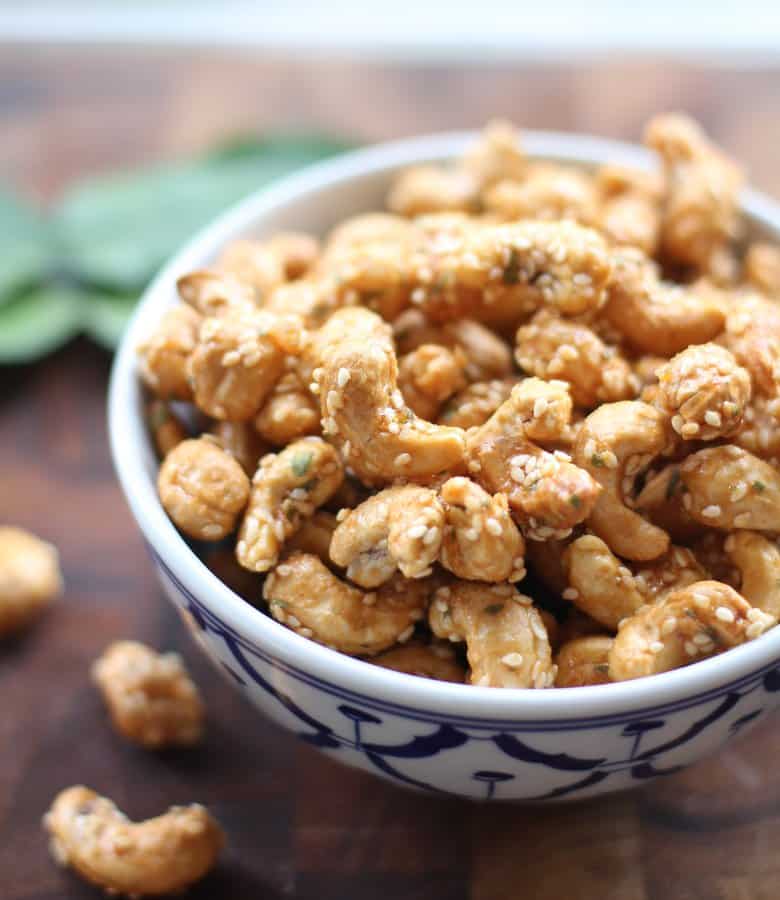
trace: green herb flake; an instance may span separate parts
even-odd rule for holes
[[[306,475],[314,458],[314,454],[310,451],[298,452],[294,454],[291,463],[291,467],[293,472],[296,477],[301,478]]]
[[[575,509],[579,509],[581,507],[582,503],[581,499],[578,495],[574,494],[569,498],[569,502]]]
[[[600,674],[609,674],[609,664],[604,663],[594,665],[594,671]]]
[[[604,467],[604,463],[601,457],[598,453],[594,453],[591,457],[591,464],[595,467]]]
[[[511,248],[510,253],[509,260],[503,272],[503,283],[506,285],[513,285],[518,283],[519,279],[519,258],[516,248]]]
[[[752,482],[752,486],[755,491],[759,493],[763,493],[766,489],[766,485],[762,482],[758,480]]]
[[[665,494],[666,500],[671,500],[676,492],[677,488],[680,483],[681,477],[679,469],[675,468],[672,472],[666,487]]]
[[[504,603],[496,603],[484,607],[484,612],[490,615],[496,615],[504,609]]]

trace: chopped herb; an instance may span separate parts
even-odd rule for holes
[[[504,607],[504,603],[497,603],[486,606],[483,611],[491,615],[495,615],[502,611]]]
[[[286,601],[277,599],[271,599],[269,602],[270,607],[275,605],[284,608],[288,605]]]
[[[757,480],[752,483],[753,488],[756,492],[761,493],[765,491],[766,487],[764,483],[758,480]]]
[[[675,468],[672,472],[666,487],[665,496],[666,500],[671,500],[676,492],[677,488],[680,483],[681,477],[679,469]]]
[[[581,507],[582,503],[581,499],[578,495],[574,494],[569,498],[569,502],[575,509],[579,509]]]
[[[313,452],[309,451],[307,452],[299,452],[294,455],[291,462],[292,470],[296,477],[302,477],[306,475],[309,469],[314,456]]]
[[[601,663],[594,666],[595,671],[601,674],[609,674],[609,665],[605,663]]]
[[[511,248],[510,253],[509,260],[503,272],[503,283],[506,285],[513,285],[518,283],[519,279],[519,258],[516,248]]]
[[[591,464],[596,467],[604,467],[604,463],[601,457],[598,453],[594,453],[591,457]]]

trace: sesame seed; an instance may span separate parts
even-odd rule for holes
[[[709,635],[702,632],[695,634],[692,639],[695,644],[701,647],[705,647],[712,643],[712,641]]]
[[[716,617],[721,621],[728,623],[733,623],[735,620],[735,616],[732,610],[724,606],[720,606],[716,608],[715,613]]]
[[[300,620],[294,615],[291,614],[287,616],[287,623],[293,628],[300,628],[301,624]]]
[[[298,632],[302,636],[308,638],[313,638],[313,632],[311,628],[305,627],[301,627]]]
[[[661,626],[661,635],[667,636],[673,633],[676,629],[678,625],[677,617],[671,616],[664,620]]]
[[[398,642],[403,643],[407,642],[412,636],[414,632],[414,625],[410,624],[398,637]]]
[[[340,367],[337,373],[337,379],[336,379],[338,387],[341,388],[345,387],[348,383],[351,376],[349,370],[343,367]]]
[[[394,463],[396,467],[403,467],[407,465],[411,462],[412,458],[408,451],[400,454],[395,458]]]
[[[517,652],[509,652],[501,658],[501,662],[506,666],[513,669],[520,668],[523,663],[523,655]]]
[[[707,424],[713,427],[721,427],[722,423],[721,415],[717,412],[712,410],[707,410],[704,415],[704,419]]]
[[[500,536],[503,532],[501,525],[498,520],[493,517],[488,517],[485,521],[485,527],[489,533],[496,537]]]
[[[664,649],[664,644],[660,641],[652,641],[649,646],[650,651],[654,654],[660,654]]]
[[[436,526],[432,526],[427,529],[427,531],[423,539],[423,545],[429,546],[433,544],[439,537],[440,533],[440,529]]]
[[[567,587],[562,593],[562,597],[567,600],[573,601],[579,598],[579,592],[576,588],[572,587]]]
[[[722,513],[721,506],[714,504],[706,506],[700,511],[702,516],[706,518],[715,518],[719,517]]]
[[[425,536],[427,529],[427,525],[420,523],[422,524],[416,524],[407,529],[407,536],[412,539],[417,539],[421,538]]]
[[[475,528],[465,529],[462,533],[466,540],[473,542],[477,541],[479,538],[479,533]]]
[[[364,597],[362,599],[363,604],[367,606],[372,606],[376,604],[377,598],[377,594],[374,592],[370,592],[362,596]]]
[[[685,642],[684,647],[685,652],[687,655],[692,657],[697,655],[699,651],[697,645],[691,642]]]

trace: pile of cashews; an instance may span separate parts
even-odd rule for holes
[[[171,519],[228,585],[300,636],[376,664],[423,677],[503,688],[551,688],[603,684],[660,673],[724,652],[773,628],[780,613],[780,248],[765,242],[747,243],[738,201],[743,173],[689,118],[660,114],[647,125],[644,141],[658,154],[658,169],[642,173],[607,163],[593,170],[530,159],[511,124],[492,122],[463,157],[448,165],[416,166],[400,174],[389,189],[385,209],[346,220],[320,239],[293,232],[230,244],[211,268],[181,275],[180,299],[138,349],[140,375],[148,391],[149,429],[160,455],[159,496]]]

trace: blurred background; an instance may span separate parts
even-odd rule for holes
[[[63,557],[69,595],[23,643],[0,649],[0,749],[0,895],[6,900],[72,900],[96,895],[49,863],[38,820],[55,791],[85,779],[139,818],[173,803],[201,799],[212,805],[232,836],[226,865],[192,896],[216,899],[265,897],[482,900],[523,894],[533,900],[571,896],[609,900],[774,900],[780,880],[780,776],[774,759],[779,727],[771,720],[715,758],[645,791],[560,810],[488,809],[403,793],[321,757],[268,724],[250,731],[241,698],[214,679],[161,598],[111,469],[103,408],[112,350],[140,292],[159,264],[218,210],[282,173],[346,147],[443,129],[480,127],[489,117],[508,117],[521,127],[584,131],[637,141],[648,118],[659,110],[687,110],[747,169],[754,184],[780,197],[780,5],[774,0],[656,0],[651,4],[619,0],[455,3],[285,2],[0,2],[0,520],[19,524],[56,543]],[[141,755],[111,738],[85,672],[107,642],[121,635],[182,651],[215,716],[206,745],[184,760]]]

